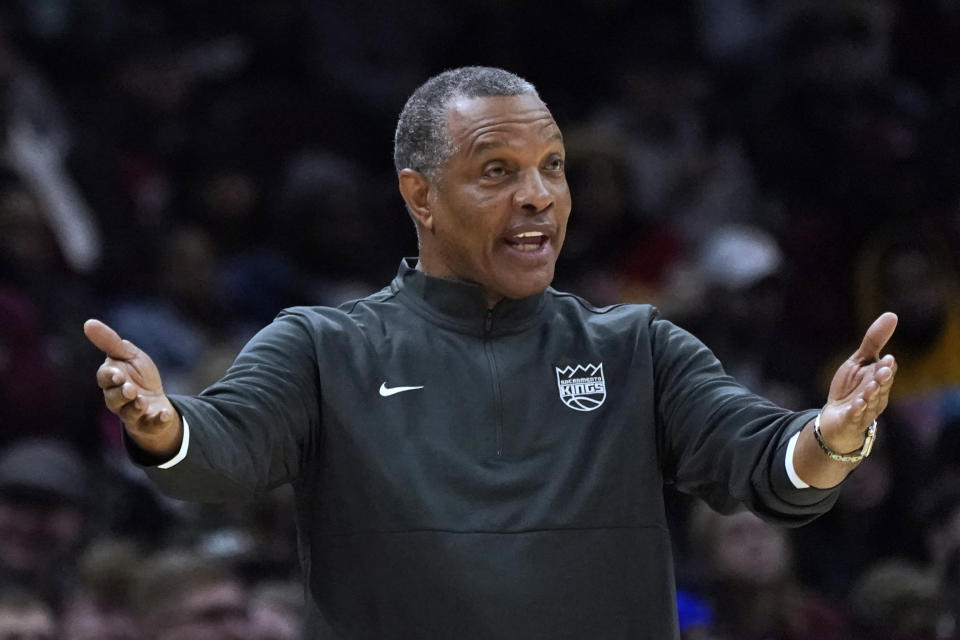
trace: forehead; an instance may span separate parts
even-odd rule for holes
[[[456,149],[469,155],[488,144],[514,143],[523,140],[546,142],[560,139],[560,130],[546,106],[539,98],[533,95],[462,98],[453,101],[448,109],[447,133]]]

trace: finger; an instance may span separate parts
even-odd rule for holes
[[[877,360],[881,351],[892,336],[896,327],[898,318],[894,313],[886,312],[877,318],[867,330],[860,346],[854,354],[853,359],[861,363],[872,362]]]
[[[144,419],[147,422],[154,427],[160,427],[171,422],[173,415],[169,409],[163,407],[163,409],[148,412]]]
[[[159,403],[150,401],[142,395],[138,395],[135,400],[129,402],[117,413],[126,425],[131,425],[135,428],[144,428],[159,427],[170,422],[174,416],[169,408]]]
[[[120,360],[128,360],[134,357],[138,352],[137,348],[130,342],[122,339],[111,327],[96,319],[89,319],[84,324],[84,332],[88,339],[98,348],[112,358]]]
[[[845,420],[849,422],[856,422],[862,415],[866,408],[867,404],[862,398],[857,398],[848,405]]]
[[[874,414],[876,413],[881,401],[881,394],[876,393],[867,399],[867,411]]]
[[[125,382],[120,388],[121,396],[129,401],[134,401],[138,399],[140,390],[137,386],[130,382]]]
[[[119,415],[125,406],[134,401],[127,397],[123,393],[123,387],[118,386],[104,390],[103,394],[105,403],[108,409],[112,412]]]
[[[892,368],[888,367],[880,367],[875,373],[874,380],[882,384],[886,384],[891,382],[893,378],[893,372]]]
[[[891,359],[884,358],[881,363],[889,362],[891,364],[879,367],[874,376],[874,380],[880,383],[881,391],[889,394],[891,388],[895,379],[897,370],[897,363]]]
[[[106,363],[97,370],[96,378],[98,386],[102,389],[109,389],[121,385],[125,380],[124,374],[116,367]]]
[[[893,375],[881,384],[880,390],[878,394],[878,404],[877,413],[878,415],[884,411],[888,404],[895,374],[894,370]]]
[[[123,405],[116,413],[118,415],[125,425],[126,425],[135,429],[144,415],[144,411],[138,407],[134,400]]]
[[[875,380],[870,380],[864,387],[860,395],[862,399],[868,402],[872,400],[877,394],[880,388],[880,384]]]

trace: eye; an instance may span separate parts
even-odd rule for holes
[[[487,178],[498,179],[506,176],[508,172],[506,167],[500,163],[490,163],[484,167],[483,176]]]
[[[565,159],[559,156],[553,156],[546,162],[546,169],[550,171],[558,172],[562,172],[565,167]]]

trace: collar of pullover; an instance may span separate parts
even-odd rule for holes
[[[547,297],[544,292],[523,299],[504,299],[488,310],[482,287],[474,283],[434,277],[416,269],[417,258],[403,258],[398,273],[391,286],[400,293],[403,299],[436,322],[460,331],[477,335],[499,335],[521,331],[535,324]]]

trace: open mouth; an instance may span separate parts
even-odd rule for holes
[[[548,236],[544,233],[539,231],[526,231],[505,238],[505,242],[512,248],[518,251],[525,252],[535,252],[541,250],[549,240]]]

